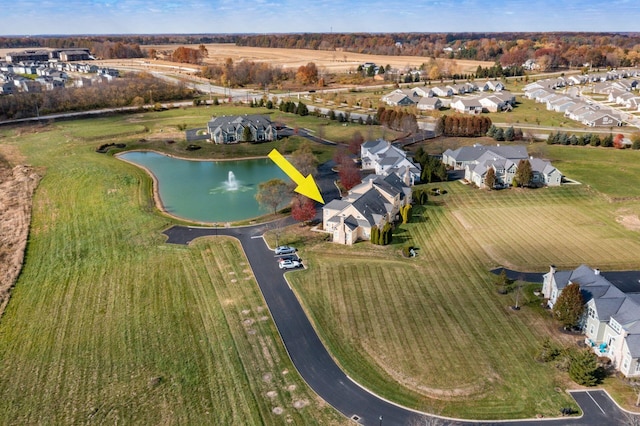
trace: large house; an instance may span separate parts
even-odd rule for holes
[[[584,264],[574,270],[564,271],[558,271],[552,266],[549,272],[544,275],[542,293],[548,300],[548,306],[552,308],[565,287],[571,283],[578,284],[586,304],[585,313],[580,324],[582,331],[585,335],[585,342],[598,356],[608,358],[616,369],[628,377],[640,377],[640,286],[637,281],[626,283],[611,283],[598,269],[592,269]]]
[[[236,143],[242,141],[271,141],[277,139],[277,132],[275,127],[266,115],[245,115],[243,116],[225,116],[217,117],[210,121],[207,126],[210,139],[217,144],[221,144]],[[245,129],[249,129],[250,137],[247,134]]]
[[[400,208],[411,203],[411,188],[403,182],[401,178],[394,173],[387,176],[369,175],[358,185],[350,190],[348,195],[339,200],[334,200],[323,206],[323,229],[332,234],[332,241],[341,244],[351,245],[360,240],[370,240],[372,226],[377,226],[380,230],[386,223],[392,223],[398,220]]]
[[[407,153],[403,150],[382,139],[372,141],[368,141],[362,144],[360,156],[363,170],[374,170],[375,174],[383,176],[387,176],[391,174],[396,174],[404,181],[407,186],[412,186],[420,179],[421,171],[420,165],[414,163],[411,159],[407,157]]]
[[[482,188],[486,187],[485,180],[488,170],[492,168],[495,174],[495,186],[499,188],[512,185],[520,160],[528,160],[532,169],[532,184],[544,186],[557,186],[561,184],[563,174],[555,168],[548,161],[529,157],[526,148],[522,146],[485,146],[478,144],[472,146],[462,147],[455,150],[445,150],[442,160],[444,164],[456,170],[464,170],[466,180]]]

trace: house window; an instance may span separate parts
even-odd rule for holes
[[[594,326],[595,325],[591,324],[589,330],[589,335],[593,335],[595,330],[594,331]]]
[[[636,362],[635,373],[640,373],[640,358],[635,360],[637,361]]]
[[[625,371],[627,371],[629,366],[630,360],[631,359],[627,356],[625,356],[623,363],[622,369]]]

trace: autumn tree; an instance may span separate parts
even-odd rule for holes
[[[356,165],[351,159],[346,161],[342,161],[338,171],[341,185],[345,190],[349,190],[360,183],[362,182],[360,172]]]
[[[296,78],[300,83],[305,85],[310,84],[316,83],[318,80],[318,71],[315,63],[309,62],[308,64],[299,67],[296,74]]]
[[[302,175],[306,177],[310,174],[315,177],[317,173],[318,160],[313,153],[311,145],[306,141],[300,145],[298,149],[291,154],[290,161]]]
[[[316,209],[315,202],[309,198],[302,196],[298,195],[292,198],[291,214],[294,219],[298,221],[303,223],[308,222],[314,219],[316,214]]]
[[[494,188],[496,183],[496,176],[495,171],[493,167],[489,167],[487,170],[484,183],[486,187],[490,190]]]
[[[584,311],[584,303],[585,303],[578,284],[574,283],[569,283],[562,291],[558,297],[553,307],[553,316],[567,329],[575,327],[579,324],[581,318]]]
[[[624,135],[619,133],[619,134],[616,135],[613,140],[613,146],[617,149],[623,149],[624,147],[623,141],[624,139]]]
[[[355,131],[351,138],[349,142],[348,150],[353,154],[356,155],[360,153],[360,148],[363,142],[364,142],[364,138],[360,132],[359,131]]]
[[[518,164],[518,166],[514,178],[514,185],[521,186],[529,186],[533,178],[533,173],[531,165],[528,159],[521,159]]]
[[[256,193],[255,197],[261,207],[271,209],[275,215],[277,213],[278,207],[284,203],[290,194],[287,184],[282,179],[272,179],[270,180],[259,184],[257,193]]]

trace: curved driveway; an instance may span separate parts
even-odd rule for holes
[[[242,245],[277,328],[293,363],[303,378],[315,392],[344,415],[364,425],[387,425],[427,424],[450,425],[476,424],[541,425],[540,420],[530,420],[499,422],[483,422],[442,419],[433,424],[427,416],[389,402],[365,390],[353,381],[339,368],[323,345],[293,292],[286,281],[274,258],[274,254],[263,241],[262,234],[274,225],[263,224],[242,228],[202,228],[175,226],[163,232],[168,236],[168,243],[187,244],[196,238],[207,236],[226,235],[237,238]],[[602,390],[571,393],[585,413],[581,418],[569,417],[545,420],[541,424],[554,426],[567,425],[621,425],[627,423],[626,415]]]

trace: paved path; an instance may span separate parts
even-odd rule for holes
[[[261,237],[266,230],[273,228],[274,224],[262,224],[243,228],[202,228],[175,226],[163,232],[168,236],[167,243],[187,244],[197,238],[206,236],[225,235],[237,238],[242,245],[274,321],[294,366],[313,390],[327,402],[347,417],[355,419],[362,425],[379,425],[381,415],[383,426],[415,424],[462,425],[494,424],[521,425],[541,425],[539,420],[529,420],[502,422],[480,422],[451,419],[438,419],[437,423],[429,423],[435,419],[391,403],[365,390],[352,380],[339,368],[323,345],[293,292],[284,278],[283,272],[278,268],[272,252]],[[566,425],[620,425],[626,423],[625,415],[603,391],[571,393],[585,413],[581,418],[571,417],[545,420],[542,424],[555,426]]]

